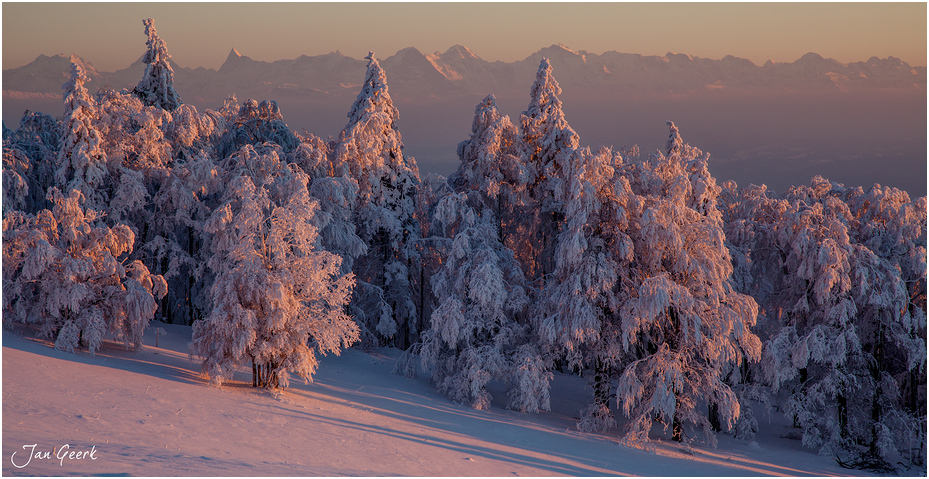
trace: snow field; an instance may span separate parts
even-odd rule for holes
[[[494,398],[489,411],[479,411],[451,403],[437,393],[424,374],[414,380],[390,373],[400,351],[386,348],[368,352],[352,349],[323,358],[311,385],[298,380],[276,395],[250,387],[250,371],[242,370],[220,388],[212,387],[200,372],[200,362],[187,357],[190,327],[155,323],[145,332],[145,347],[129,352],[119,343],[107,341],[94,357],[82,351],[70,355],[19,331],[3,331],[3,475],[276,476],[549,476],[656,475],[660,476],[835,475],[864,474],[839,468],[832,460],[801,448],[800,441],[783,438],[790,428],[758,415],[762,430],[753,444],[720,435],[718,450],[697,447],[686,453],[657,428],[653,432],[653,450],[645,451],[619,445],[620,429],[607,434],[580,434],[574,427],[579,409],[589,401],[582,377],[556,374],[552,386],[552,412],[525,414],[501,408],[507,399],[502,389],[489,385]],[[58,461],[55,454],[66,443],[71,451],[95,449],[95,459]],[[36,451],[52,451],[51,460],[32,459],[24,468],[23,445],[36,444]],[[167,331],[154,347],[157,326]]]

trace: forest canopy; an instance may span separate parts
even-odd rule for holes
[[[290,130],[276,101],[231,98],[204,112],[183,103],[174,85],[167,47],[148,18],[144,74],[135,90],[87,92],[85,68],[74,55],[59,117],[26,111],[16,131],[3,130],[3,325],[26,324],[61,349],[98,351],[105,337],[137,346],[151,319],[193,326],[190,352],[217,385],[237,366],[252,366],[253,387],[284,388],[292,374],[309,381],[318,364],[317,356],[352,347],[390,346],[405,350],[396,371],[409,376],[425,372],[448,399],[479,409],[490,408],[490,381],[506,384],[509,408],[531,413],[550,409],[550,383],[555,372],[584,375],[592,392],[576,426],[583,431],[602,431],[624,424],[626,444],[643,448],[655,423],[664,426],[677,441],[714,443],[717,432],[750,440],[757,429],[758,408],[787,415],[802,431],[803,444],[850,466],[889,470],[896,464],[922,465],[926,452],[926,200],[889,186],[849,187],[818,177],[778,195],[759,185],[719,184],[711,173],[710,155],[686,143],[677,125],[668,120],[666,148],[643,156],[637,147],[590,149],[567,122],[551,65],[544,57],[529,91],[528,106],[516,121],[499,112],[493,94],[477,103],[472,127],[458,147],[459,169],[447,178],[420,175],[415,159],[404,155],[399,112],[391,100],[385,71],[371,51],[362,85],[339,136],[327,139]]]

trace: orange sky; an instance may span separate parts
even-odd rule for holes
[[[730,54],[762,64],[768,59],[788,63],[811,51],[842,62],[863,61],[873,56],[896,56],[915,66],[926,66],[927,3],[412,3],[22,3],[5,1],[2,5],[3,69],[23,66],[40,54],[77,53],[105,72],[124,68],[143,54],[146,43],[141,19],[152,16],[175,61],[181,66],[219,68],[232,47],[256,60],[270,61],[338,51],[360,60],[371,49],[383,58],[411,45],[428,54],[461,43],[486,60],[516,61],[542,48],[557,43],[598,54],[610,50],[661,56],[670,51],[717,59]]]

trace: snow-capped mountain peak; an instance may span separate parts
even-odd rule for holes
[[[459,44],[456,44],[451,47],[443,54],[440,56],[444,59],[449,59],[453,56],[460,59],[471,59],[482,60],[478,56],[474,54],[471,50],[466,47]]]

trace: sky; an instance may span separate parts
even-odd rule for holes
[[[76,53],[104,72],[125,68],[142,55],[146,46],[142,19],[151,17],[177,65],[219,69],[232,47],[255,60],[270,61],[339,52],[360,60],[372,49],[384,58],[412,45],[424,53],[441,52],[458,43],[488,61],[518,61],[543,48],[556,43],[598,54],[611,50],[657,56],[671,51],[715,60],[731,54],[761,65],[768,60],[791,63],[809,51],[843,62],[864,61],[871,57],[895,56],[914,66],[927,65],[927,3],[442,3],[163,3],[64,3],[2,2],[2,69],[24,66],[41,54]]]

